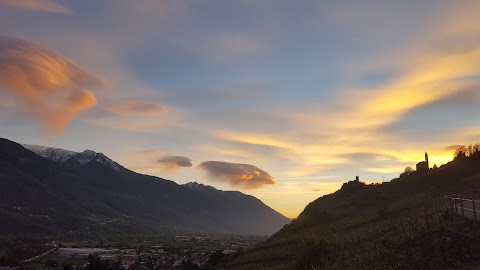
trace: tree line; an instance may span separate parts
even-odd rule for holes
[[[480,158],[480,144],[476,143],[478,144],[470,145],[465,145],[459,146],[455,149],[454,154],[454,160],[467,158],[470,157],[475,157]]]

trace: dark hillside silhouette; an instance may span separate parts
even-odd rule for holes
[[[334,193],[319,198],[309,204],[296,220],[285,226],[277,233],[254,250],[248,252],[232,263],[230,269],[245,269],[246,264],[252,269],[259,267],[265,269],[303,269],[302,265],[306,266],[307,260],[316,264],[319,269],[330,269],[328,265],[323,265],[317,260],[334,262],[340,254],[329,249],[330,244],[322,244],[322,241],[335,242],[345,238],[353,237],[352,232],[355,236],[368,235],[361,231],[369,232],[377,230],[383,225],[378,224],[383,220],[389,220],[389,217],[398,217],[417,220],[416,213],[423,213],[426,205],[432,209],[436,207],[443,209],[444,195],[451,194],[463,194],[470,197],[474,194],[470,190],[480,190],[480,154],[476,146],[462,146],[456,153],[455,158],[450,162],[437,168],[426,171],[417,172],[408,167],[400,177],[389,182],[368,185],[359,181],[351,181],[343,185],[341,189]],[[387,252],[393,261],[404,261],[395,257],[396,251],[391,250]],[[363,246],[365,251],[357,250],[358,256],[370,249],[376,249],[372,246]],[[447,234],[451,237],[457,233],[446,233],[442,231],[432,231],[432,234]],[[300,250],[318,250],[307,254]],[[331,251],[333,255],[329,259],[321,257],[328,255]],[[387,258],[384,254],[386,262],[382,267],[389,267]],[[369,263],[357,267],[368,267]],[[445,262],[446,267],[453,262]],[[480,265],[480,257],[476,262]],[[430,226],[430,230],[437,230]],[[432,247],[432,254],[436,252]],[[436,259],[433,263],[440,263]],[[411,230],[417,230],[416,226]],[[407,248],[407,242],[403,248]],[[422,242],[421,245],[429,245]]]
[[[289,220],[254,197],[234,191],[224,191],[192,185],[188,187],[160,178],[136,173],[122,167],[119,169],[93,160],[80,166],[55,162],[39,156],[16,143],[0,138],[0,234],[56,234],[68,232],[86,232],[94,234],[111,233],[165,233],[177,231],[190,232],[206,232],[265,235],[273,233],[286,224]]]

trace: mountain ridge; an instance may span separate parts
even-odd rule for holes
[[[45,146],[32,145],[24,144],[20,144],[25,148],[43,157],[51,160],[57,162],[66,163],[72,166],[81,166],[89,162],[94,161],[102,163],[105,165],[110,167],[118,172],[120,172],[123,167],[102,153],[91,150],[85,150],[81,152],[76,152],[69,150],[64,149]]]
[[[46,156],[60,161],[54,161],[37,154],[17,143],[4,139],[0,139],[0,216],[2,221],[11,220],[12,224],[0,222],[0,231],[6,233],[88,231],[108,231],[145,233],[158,232],[170,230],[263,235],[266,233],[271,234],[290,221],[287,218],[272,209],[256,198],[239,192],[221,191],[201,184],[186,186],[158,177],[140,174],[120,166],[117,171],[109,161],[118,164],[102,154],[91,151],[77,153],[70,150],[67,157],[58,151],[50,150],[42,153]],[[55,151],[60,155],[47,156]]]

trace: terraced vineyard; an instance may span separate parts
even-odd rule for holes
[[[348,182],[337,192],[320,198],[308,205],[299,217],[261,245],[241,256],[229,265],[228,269],[236,270],[249,269],[316,269],[411,269],[436,266],[452,267],[457,264],[470,267],[480,262],[470,251],[465,252],[467,259],[458,254],[451,254],[443,249],[450,246],[449,241],[463,241],[470,236],[458,232],[458,229],[469,232],[475,232],[471,221],[465,221],[453,216],[453,205],[443,197],[448,194],[464,194],[464,196],[473,196],[471,190],[478,190],[480,186],[480,159],[477,153],[475,156],[455,160],[436,169],[423,173],[413,173],[386,183],[369,185],[356,181]],[[431,239],[435,236],[443,237],[436,242]],[[423,250],[416,250],[412,243],[420,246]],[[467,241],[468,246],[473,241]]]

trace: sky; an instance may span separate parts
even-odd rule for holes
[[[381,0],[290,1],[276,0],[137,0],[0,0],[0,136],[21,143],[58,147],[75,151],[90,149],[105,154],[125,167],[140,173],[154,175],[182,184],[194,181],[225,190],[237,190],[257,197],[274,209],[291,218],[296,217],[308,203],[339,188],[357,175],[366,183],[388,181],[423,159],[426,150],[429,154],[431,166],[444,164],[452,159],[452,145],[470,144],[480,142],[480,16],[480,1],[472,0],[385,1]]]

